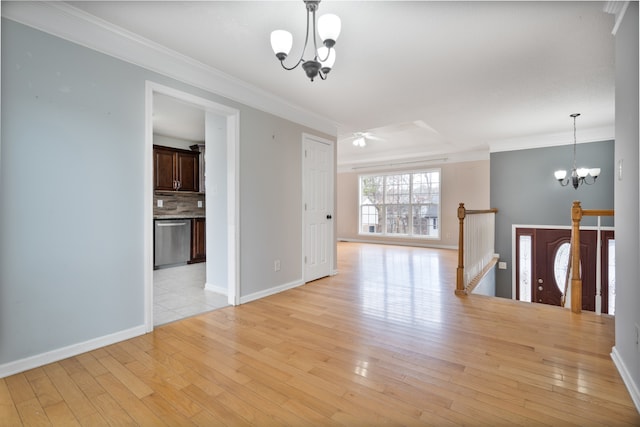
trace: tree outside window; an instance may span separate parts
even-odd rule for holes
[[[439,238],[440,186],[440,169],[407,173],[392,173],[381,175],[360,175],[360,234],[392,235],[407,237]]]

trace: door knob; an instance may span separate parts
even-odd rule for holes
[[[538,290],[541,291],[543,290],[543,286],[538,286]]]
[[[537,280],[539,284],[542,284],[544,282],[542,278],[540,278]]]
[[[332,219],[332,215],[331,214],[327,214],[326,217],[328,219]]]

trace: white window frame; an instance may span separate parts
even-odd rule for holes
[[[374,173],[362,174],[358,176],[358,234],[365,236],[375,236],[427,240],[437,240],[441,239],[441,232],[442,218],[441,214],[442,194],[442,172],[441,168],[430,168],[426,169],[403,171],[390,171],[382,173]],[[413,203],[413,174],[438,173],[438,191],[437,208],[436,235],[427,235],[413,234],[413,211],[414,207],[423,205]],[[371,177],[383,177],[382,216],[383,216],[382,223],[384,229],[379,232],[368,232],[363,229],[362,219],[363,217],[363,207],[372,206],[368,204],[363,204],[362,184],[364,179]],[[409,188],[408,203],[402,204],[386,203],[386,177],[396,175],[410,175]],[[409,211],[409,222],[407,226],[409,233],[396,233],[387,231],[387,222],[385,213],[387,206],[407,206]]]

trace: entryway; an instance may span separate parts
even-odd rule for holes
[[[156,325],[230,304],[237,305],[238,285],[238,237],[237,226],[239,213],[237,204],[239,116],[238,110],[158,84],[147,82],[146,89],[145,178],[145,211],[149,220],[145,225],[145,326],[148,332]],[[154,245],[153,222],[154,191],[153,176],[153,99],[159,95],[170,97],[201,110],[205,118],[205,145],[204,162],[209,166],[205,177],[207,209],[205,215],[206,225],[206,262],[153,271],[153,249]]]
[[[567,284],[571,281],[568,273],[570,252],[571,229],[566,228],[515,228],[516,252],[515,272],[516,282],[516,300],[561,306],[564,294],[568,296],[564,306],[570,307]],[[598,239],[598,229],[582,229],[580,233],[580,265],[582,281],[582,310],[608,314],[615,314],[615,242],[613,229],[600,230],[600,239]],[[601,249],[598,258],[598,243]]]

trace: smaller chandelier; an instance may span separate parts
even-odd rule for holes
[[[322,80],[326,79],[327,75],[331,70],[335,61],[336,57],[334,46],[341,30],[341,22],[338,16],[331,14],[324,15],[319,18],[317,26],[318,32],[322,40],[324,46],[317,48],[316,35],[316,23],[315,14],[321,0],[303,0],[306,6],[307,13],[306,36],[300,59],[291,67],[285,66],[284,61],[287,57],[292,47],[293,39],[290,32],[283,30],[276,30],[271,33],[271,45],[273,50],[284,69],[289,70],[293,70],[300,64],[311,81],[319,75]],[[310,19],[312,23],[311,36],[313,43],[313,58],[309,60],[304,60],[304,57],[309,39],[310,25]]]
[[[571,176],[567,177],[567,170],[558,170],[554,172],[554,176],[561,186],[567,186],[570,182],[575,190],[582,184],[592,185],[595,182],[600,173],[600,168],[576,168],[576,119],[581,113],[574,113],[569,116],[573,118],[574,124],[573,128],[574,132],[573,159],[573,166]]]

